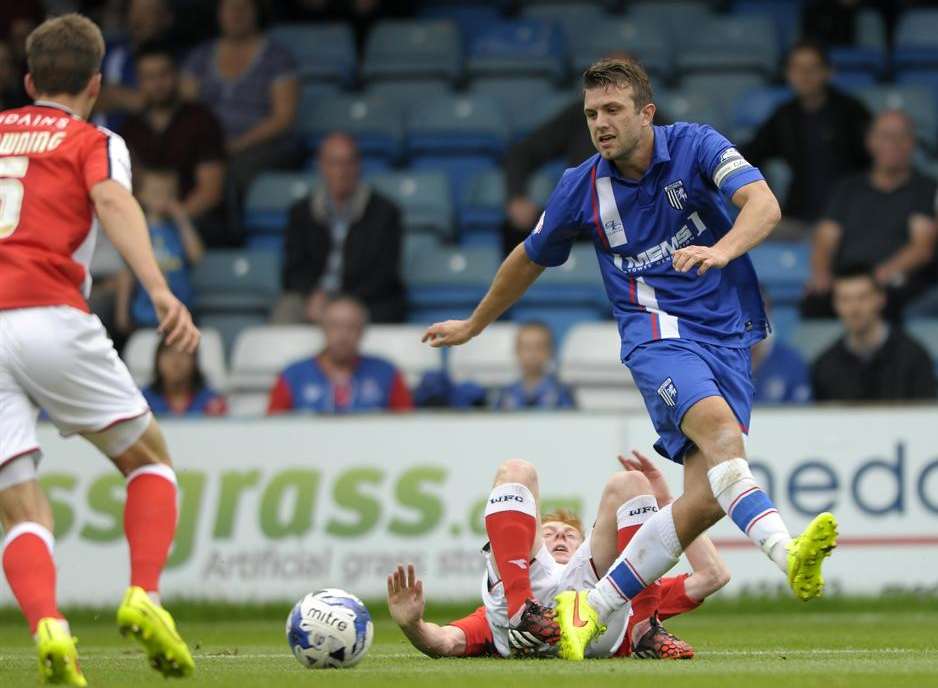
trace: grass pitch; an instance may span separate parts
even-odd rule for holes
[[[387,617],[381,602],[368,605],[376,615],[376,637],[370,653],[357,668],[343,671],[310,671],[302,668],[290,654],[282,630],[289,605],[242,608],[173,605],[182,632],[193,647],[197,667],[195,677],[177,685],[248,688],[322,685],[355,687],[398,686],[405,688],[474,686],[541,687],[545,685],[598,686],[616,685],[695,688],[719,687],[852,688],[908,686],[919,688],[938,686],[938,601],[933,599],[865,601],[826,600],[816,604],[712,601],[696,612],[669,622],[667,627],[696,646],[697,657],[690,661],[592,660],[577,664],[557,660],[429,659],[414,651]],[[82,665],[91,686],[124,687],[167,686],[166,680],[150,669],[134,643],[118,636],[110,611],[80,611],[71,615],[73,630],[79,637]],[[0,687],[37,686],[34,648],[18,615],[0,611]],[[427,617],[442,622],[466,611],[460,608],[437,608]]]

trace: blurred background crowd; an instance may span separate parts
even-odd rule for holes
[[[938,273],[935,177],[938,173],[938,2],[831,0],[492,1],[278,0],[19,0],[0,5],[0,108],[23,106],[24,39],[46,14],[79,9],[100,23],[108,40],[103,91],[94,119],[125,137],[133,158],[136,193],[146,213],[157,255],[175,293],[191,307],[207,335],[196,358],[158,347],[152,306],[104,238],[95,253],[92,302],[157,412],[172,414],[338,413],[416,408],[630,408],[642,402],[617,359],[616,335],[590,243],[578,246],[565,266],[547,272],[501,324],[463,349],[442,353],[419,344],[420,324],[467,315],[489,284],[501,257],[528,234],[564,167],[579,164],[594,152],[584,123],[577,75],[594,60],[613,53],[637,57],[652,76],[659,125],[678,120],[705,121],[723,132],[763,171],[785,210],[773,239],[752,252],[771,311],[773,335],[752,350],[757,402],[935,400],[938,363]]]

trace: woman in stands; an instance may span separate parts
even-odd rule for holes
[[[227,403],[224,397],[209,386],[199,366],[196,353],[181,352],[168,347],[162,339],[155,353],[154,364],[154,381],[142,392],[153,413],[157,415],[184,416],[222,416],[227,414]]]

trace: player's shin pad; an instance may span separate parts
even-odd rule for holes
[[[799,599],[806,601],[818,596],[823,592],[824,581],[821,571],[822,563],[836,546],[837,530],[837,520],[831,513],[825,512],[818,515],[799,536],[795,537],[788,546],[788,581],[794,593]]]

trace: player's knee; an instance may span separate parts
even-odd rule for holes
[[[511,482],[522,483],[530,488],[537,483],[537,474],[536,469],[533,464],[522,459],[509,459],[500,464],[496,473],[495,484],[501,484]]]
[[[635,471],[623,471],[614,474],[609,478],[604,488],[603,499],[613,502],[618,506],[635,497],[640,495],[653,494],[650,483],[644,475]]]
[[[111,459],[125,476],[142,467],[154,464],[161,464],[172,467],[172,463],[169,455],[167,446],[161,430],[154,419],[141,436],[133,444],[120,454]]]

